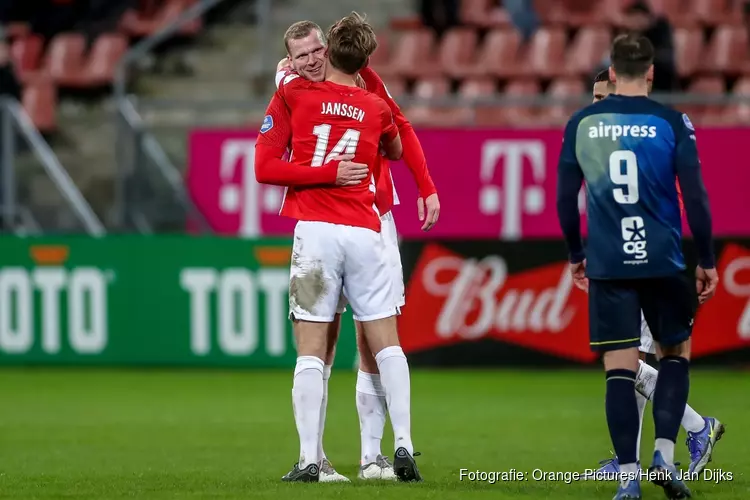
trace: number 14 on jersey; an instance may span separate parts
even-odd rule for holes
[[[313,129],[313,133],[317,138],[315,149],[311,164],[312,167],[319,167],[329,162],[333,158],[340,155],[349,154],[354,155],[360,138],[360,131],[353,129],[347,129],[343,135],[330,152],[326,155],[332,126],[328,124],[317,125]]]

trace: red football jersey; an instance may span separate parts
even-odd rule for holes
[[[427,169],[426,160],[420,143],[409,121],[403,114],[398,105],[388,91],[382,79],[372,68],[367,67],[361,70],[359,74],[365,84],[365,88],[382,98],[389,106],[400,133],[403,147],[403,158],[404,162],[411,172],[419,189],[419,195],[425,198],[437,191]],[[382,213],[390,211],[393,205],[399,204],[398,196],[394,185],[389,162],[386,158],[381,158],[381,166],[382,172],[377,181],[377,203]]]
[[[330,82],[311,82],[291,73],[280,82],[278,93],[290,110],[292,121],[292,147],[291,162],[313,168],[322,167],[337,155],[354,154],[353,161],[369,165],[368,179],[354,186],[341,187],[335,186],[295,187],[293,200],[286,199],[280,213],[300,220],[328,222],[336,224],[363,227],[380,232],[380,215],[375,204],[375,179],[379,176],[380,159],[379,149],[381,140],[391,141],[399,134],[390,109],[381,98],[360,88],[341,85]]]

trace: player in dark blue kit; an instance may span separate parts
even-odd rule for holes
[[[621,478],[615,500],[641,499],[636,452],[639,418],[634,388],[639,356],[641,310],[662,352],[653,405],[656,436],[655,450],[647,478],[662,487],[670,500],[690,497],[690,492],[674,467],[674,448],[689,391],[690,338],[695,310],[695,293],[683,273],[686,268],[681,248],[681,223],[676,178],[681,186],[687,217],[700,256],[695,281],[701,303],[713,296],[718,280],[714,262],[710,212],[706,192],[701,175],[694,128],[687,116],[648,99],[648,81],[653,79],[654,48],[646,38],[630,35],[616,38],[611,51],[610,80],[616,84],[616,93],[576,113],[567,124],[558,169],[558,214],[569,251],[571,271],[577,286],[589,292],[590,338],[591,348],[602,353],[606,376],[606,415],[613,445],[620,464]],[[588,240],[585,254],[581,238],[577,196],[584,179],[587,198]]]

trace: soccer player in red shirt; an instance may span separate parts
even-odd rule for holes
[[[344,154],[355,155],[355,159],[368,165],[367,181],[341,187],[320,186],[320,179],[297,179],[295,188],[287,193],[281,213],[297,219],[290,285],[290,303],[299,355],[294,382],[293,397],[302,450],[299,463],[284,479],[290,481],[318,481],[318,451],[327,327],[335,318],[342,289],[353,309],[355,318],[362,323],[365,336],[375,356],[389,405],[396,443],[394,469],[400,480],[421,480],[414,460],[410,432],[410,397],[408,365],[398,342],[395,325],[396,306],[392,296],[392,283],[375,196],[380,165],[378,149],[381,145],[391,159],[401,156],[401,146],[390,108],[382,99],[357,87],[355,78],[377,45],[372,28],[356,13],[341,20],[330,29],[325,83],[310,82],[292,73],[281,80],[277,94],[289,107],[292,118],[292,143],[294,170],[306,164],[325,173],[318,174],[330,184],[336,180],[340,164],[332,159]],[[256,164],[263,170],[264,156],[256,151]],[[267,182],[266,174],[255,172],[261,182]],[[305,183],[319,185],[315,187],[300,187]]]
[[[703,417],[694,410],[690,405],[686,405],[684,414],[681,423],[687,434],[687,445],[691,460],[689,468],[690,473],[700,474],[712,457],[716,441],[720,439],[724,432],[724,425],[714,417]],[[639,369],[636,374],[636,398],[640,415],[640,422],[642,427],[644,413],[646,402],[652,399],[656,385],[658,371],[646,362],[646,358],[649,353],[660,357],[653,340],[652,334],[642,314],[641,325],[641,340]],[[609,80],[609,70],[604,70],[596,76],[593,86],[593,102],[597,102],[605,98],[616,89],[613,82]],[[611,477],[620,470],[618,461],[615,457],[601,462],[602,466],[598,472],[607,474]],[[677,183],[677,190],[679,198],[681,211],[684,212],[680,187]],[[640,435],[637,446],[637,456],[640,451]]]
[[[387,458],[381,454],[380,444],[386,421],[386,401],[375,359],[363,337],[360,323],[355,321],[360,362],[355,399],[361,426],[361,456],[358,476],[362,479],[397,479]],[[412,126],[402,113],[378,75],[369,67],[360,71],[360,86],[373,92],[385,100],[391,108],[403,142],[404,160],[412,173],[419,188],[420,197],[418,204],[420,219],[425,221],[423,230],[429,230],[437,220],[439,213],[439,203],[434,185],[427,170],[424,154]],[[268,108],[258,145],[258,153],[276,162],[256,160],[256,166],[264,165],[273,172],[258,172],[258,181],[283,185],[294,191],[294,183],[309,181],[284,168],[283,156],[291,139],[291,120],[288,109],[279,97],[275,96]],[[311,81],[322,81],[325,64],[325,37],[318,25],[309,21],[300,21],[289,27],[284,38],[289,56],[277,65],[276,86],[291,74],[297,74]],[[397,233],[390,209],[393,204],[398,204],[398,198],[393,185],[387,160],[382,159],[382,171],[377,183],[376,202],[381,215],[382,230],[390,260],[394,287],[394,299],[399,307],[404,304],[404,287]],[[323,451],[322,439],[327,400],[326,390],[321,409],[320,482],[349,481],[346,477],[337,473]],[[330,330],[324,372],[324,383],[327,389],[340,322],[338,313]],[[349,161],[340,161],[335,182],[341,185],[360,179],[356,165]],[[312,182],[332,182],[332,175],[327,178],[313,179]],[[339,313],[345,311],[345,298],[340,304]],[[351,154],[333,159],[351,159]],[[424,204],[428,208],[425,219]]]

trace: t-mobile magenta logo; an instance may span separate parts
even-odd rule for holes
[[[283,196],[283,187],[262,185],[256,182],[254,168],[255,140],[249,139],[230,139],[222,142],[219,176],[222,183],[219,192],[219,207],[224,213],[240,214],[240,224],[238,235],[252,237],[261,235],[261,213],[279,213]],[[241,175],[236,175],[239,167]]]
[[[487,216],[502,213],[501,238],[511,240],[519,239],[522,235],[522,218],[524,214],[539,215],[545,208],[545,191],[543,185],[546,176],[545,155],[545,144],[539,140],[491,140],[484,143],[482,149],[482,161],[480,174],[483,185],[479,194],[479,210]],[[495,183],[496,170],[503,170],[502,187]],[[524,162],[527,158],[531,167],[530,178],[524,168]]]

